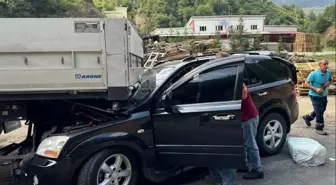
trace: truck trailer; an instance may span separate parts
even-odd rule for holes
[[[19,128],[25,123],[28,127],[27,138],[21,143],[14,143],[0,149],[0,161],[12,160],[13,169],[19,176],[22,170],[14,170],[23,168],[22,162],[35,152],[37,147],[41,141],[50,135],[85,127],[108,118],[104,114],[112,113],[118,106],[114,103],[127,100],[131,95],[144,70],[144,50],[143,41],[133,24],[126,19],[84,18],[0,18],[0,25],[0,137]]]

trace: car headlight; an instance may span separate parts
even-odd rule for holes
[[[36,154],[44,157],[53,158],[58,158],[59,155],[69,138],[68,136],[53,136],[43,140],[40,144],[37,150]]]

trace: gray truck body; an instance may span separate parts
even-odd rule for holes
[[[17,97],[24,99],[43,97],[55,98],[59,97],[64,99],[64,95],[71,95],[72,98],[81,97],[85,94],[86,98],[101,96],[109,100],[123,100],[128,98],[129,94],[129,87],[138,81],[140,76],[143,72],[143,59],[144,55],[143,46],[143,41],[131,23],[125,19],[76,18],[0,18],[0,99],[13,100]]]

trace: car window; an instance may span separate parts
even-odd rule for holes
[[[263,68],[270,73],[268,74],[271,75],[272,75],[274,80],[281,80],[290,78],[291,74],[290,70],[289,69],[284,63],[271,59],[266,59],[264,60],[260,60],[258,63],[259,66]]]
[[[222,67],[224,68],[219,68],[208,70],[200,74],[189,81],[185,83],[173,91],[172,94],[173,105],[177,105],[199,103],[205,103],[227,101],[232,101],[234,98],[234,90],[236,81],[237,71],[237,67]]]
[[[257,75],[250,69],[247,66],[245,69],[244,75],[244,79],[243,79],[245,84],[249,86],[252,86],[260,83],[261,82]]]

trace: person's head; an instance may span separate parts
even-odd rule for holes
[[[216,54],[216,58],[224,58],[230,56],[228,53],[224,52],[220,52]]]
[[[326,72],[328,68],[328,65],[329,63],[327,59],[322,59],[324,60],[319,61],[319,68],[322,72]]]

